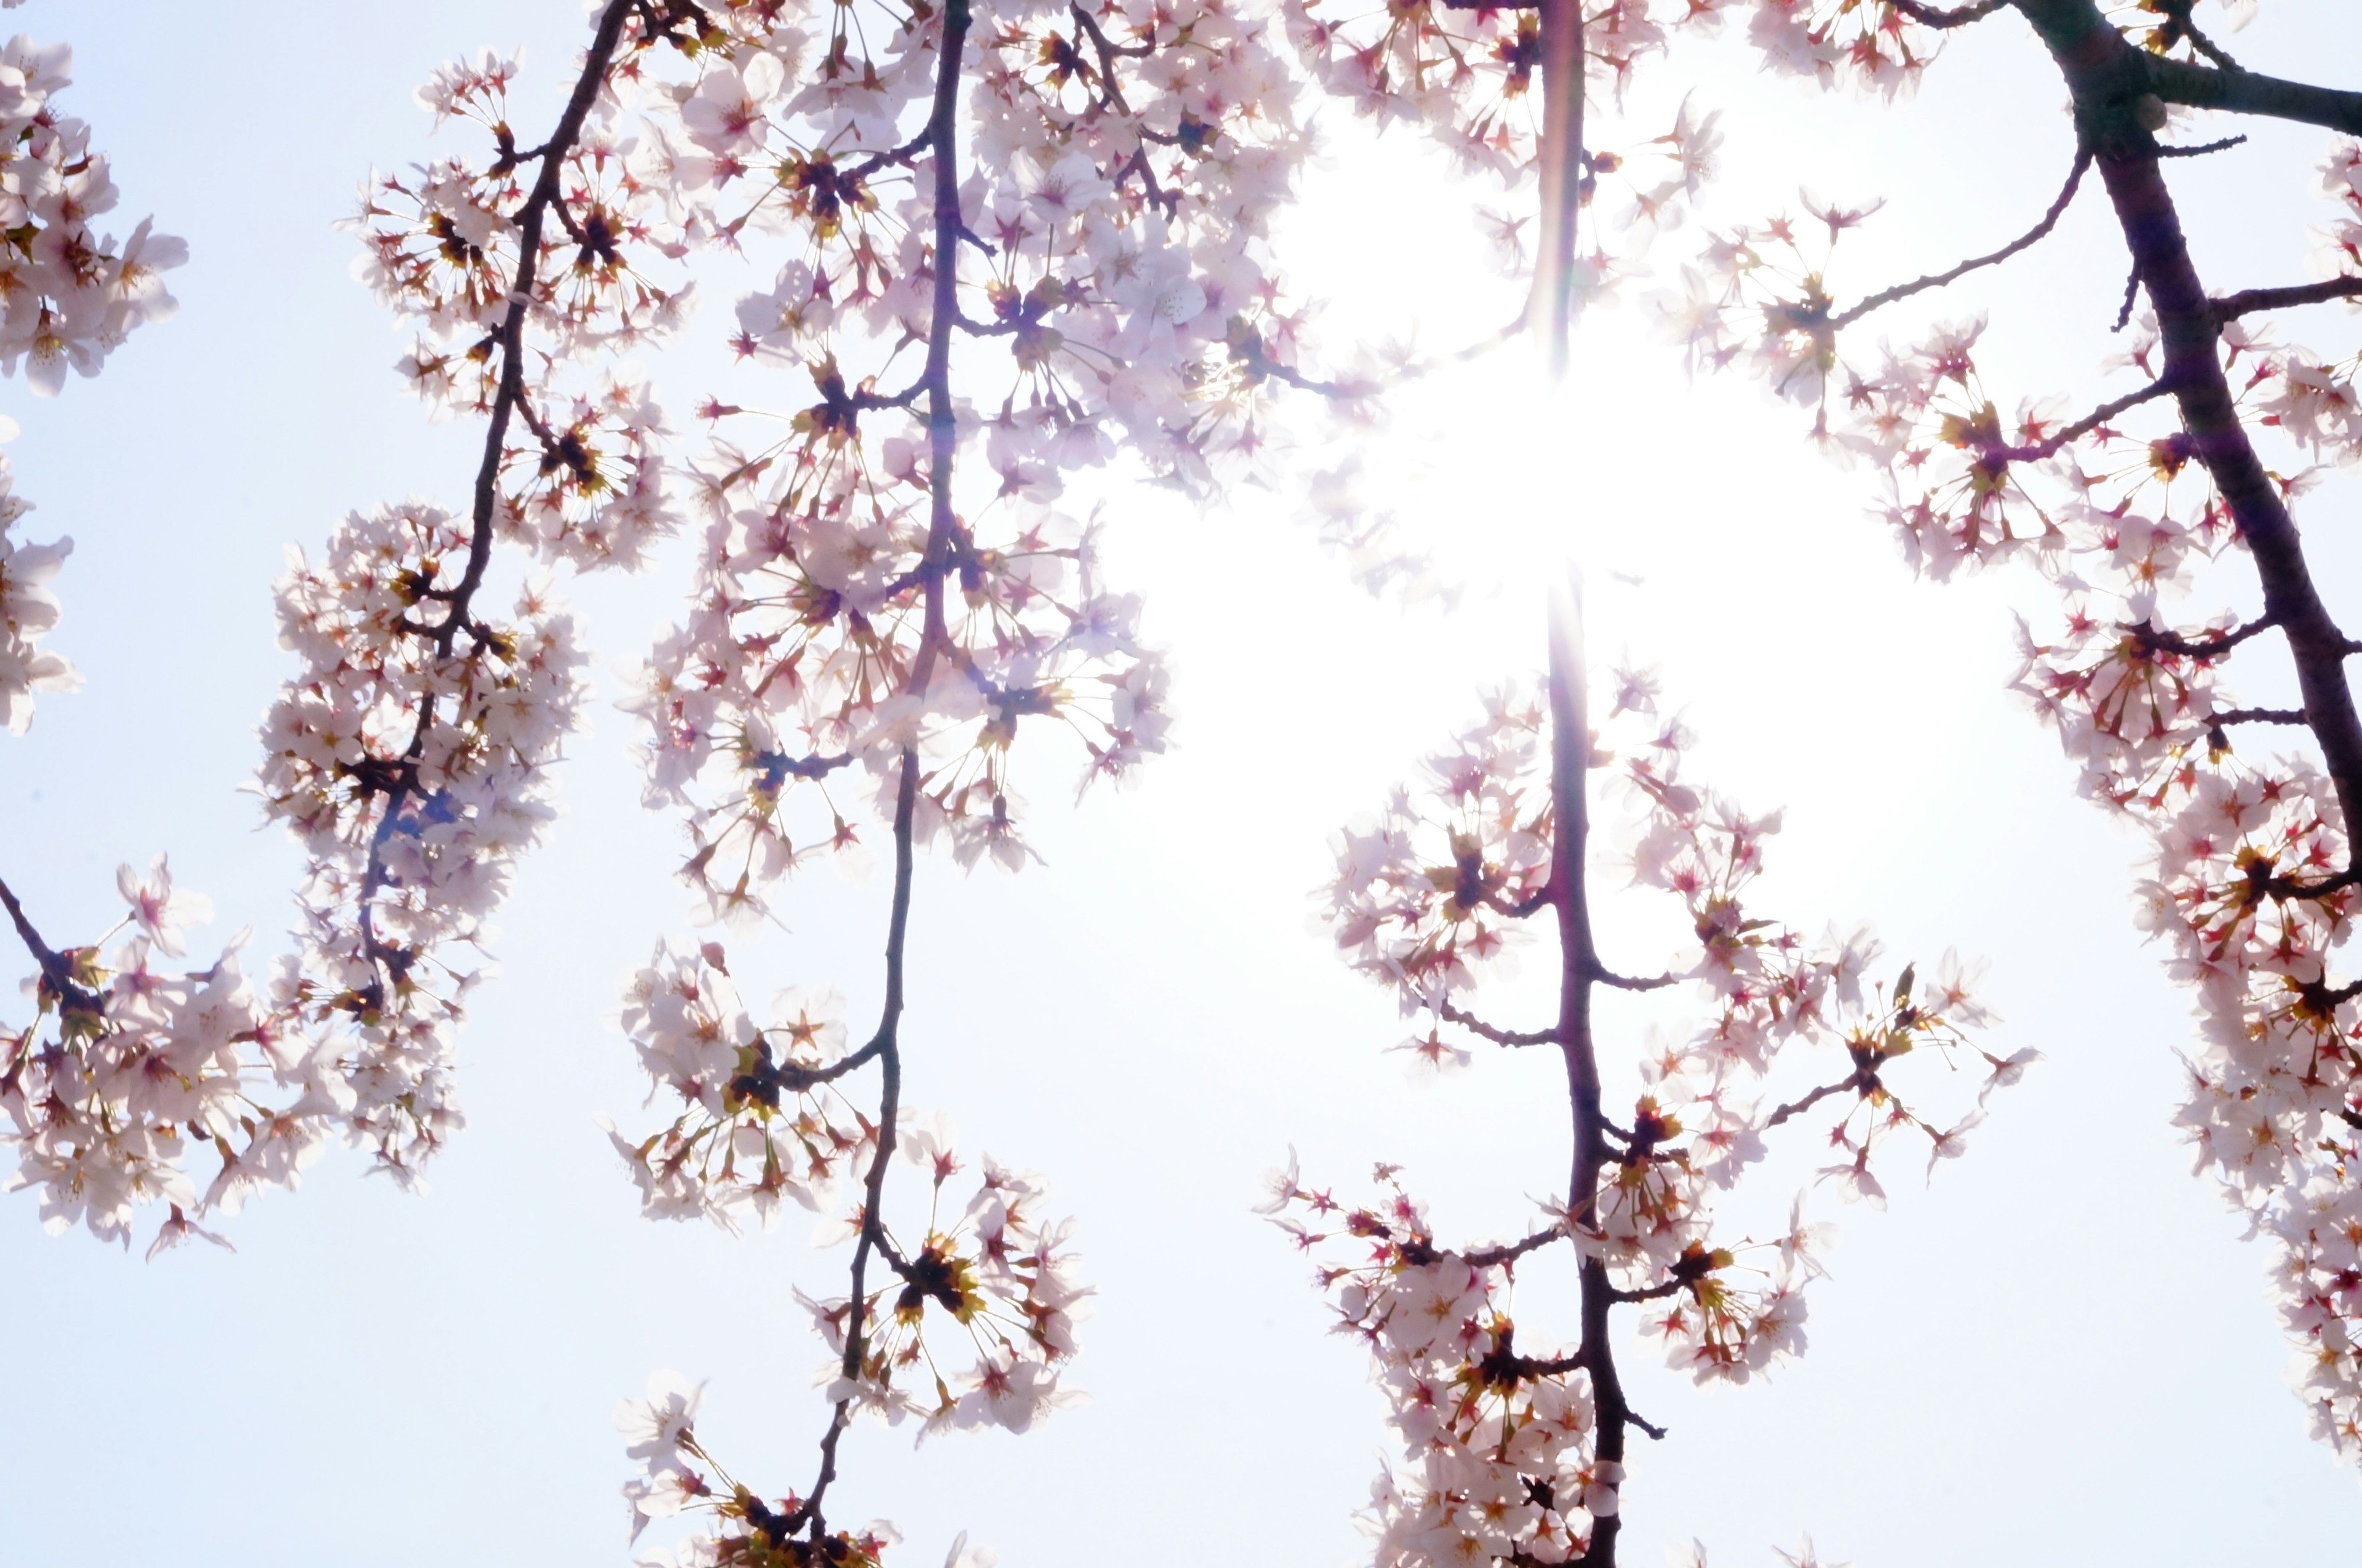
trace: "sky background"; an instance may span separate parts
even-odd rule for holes
[[[1540,664],[1540,589],[1573,563],[1590,572],[1595,647],[1654,662],[1700,738],[1690,775],[1785,816],[1762,907],[1805,929],[1871,921],[1897,962],[1956,948],[1991,960],[1992,1050],[2047,1055],[1929,1187],[1903,1161],[1884,1214],[1812,1200],[1843,1239],[1812,1299],[1808,1355],[1748,1388],[1696,1391],[1630,1342],[1635,1405],[1672,1435],[1637,1452],[1626,1499],[1630,1562],[1696,1535],[1722,1563],[1769,1564],[1803,1532],[1864,1568],[2344,1561],[2362,1527],[2355,1478],[2305,1436],[2252,1246],[2169,1127],[2188,1013],[2130,921],[2131,836],[2076,799],[2055,745],[2010,695],[2012,606],[2047,610],[2043,588],[2009,572],[1950,588],[1915,582],[1863,508],[1867,480],[1831,469],[1797,438],[1803,420],[1739,381],[1687,385],[1632,297],[1585,326],[1566,392],[1543,400],[1513,357],[1424,386],[1404,410],[1399,494],[1467,592],[1452,613],[1373,602],[1269,497],[1198,513],[1166,494],[1110,483],[1109,579],[1146,594],[1148,631],[1173,651],[1176,748],[1127,790],[1073,799],[1063,758],[1030,775],[1042,865],[1015,877],[922,864],[913,924],[906,1098],[950,1112],[969,1144],[1049,1176],[1099,1294],[1069,1380],[1092,1397],[1023,1439],[855,1430],[835,1512],[894,1518],[924,1564],[964,1529],[1016,1565],[1345,1562],[1363,1550],[1350,1519],[1389,1440],[1357,1345],[1330,1336],[1302,1260],[1249,1210],[1292,1143],[1308,1171],[1355,1190],[1374,1159],[1400,1162],[1447,1237],[1511,1234],[1564,1176],[1563,1105],[1552,1062],[1502,1055],[1440,1083],[1404,1074],[1393,1001],[1338,965],[1311,917],[1334,833],[1475,714],[1476,689]],[[469,1127],[410,1198],[337,1152],[228,1224],[238,1253],[189,1248],[153,1263],[39,1230],[30,1194],[0,1199],[0,1331],[14,1349],[0,1423],[0,1568],[45,1568],[133,1548],[200,1567],[627,1562],[613,1405],[661,1367],[712,1380],[700,1429],[712,1451],[767,1493],[805,1485],[824,1411],[810,1382],[822,1355],[789,1290],[841,1290],[842,1253],[813,1253],[797,1218],[769,1235],[646,1223],[594,1117],[638,1125],[644,1081],[610,1017],[624,974],[689,918],[673,823],[642,809],[614,674],[674,613],[687,560],[678,543],[642,579],[569,586],[598,655],[602,702],[563,771],[563,816],[522,872],[461,1048]],[[57,646],[89,678],[0,750],[0,867],[54,940],[82,940],[114,922],[113,867],[164,850],[220,911],[198,949],[247,923],[276,952],[298,857],[257,822],[252,727],[284,672],[268,594],[289,543],[315,545],[346,512],[413,494],[458,502],[479,432],[428,425],[391,371],[403,341],[347,271],[354,242],[333,228],[366,172],[434,153],[414,83],[478,45],[525,46],[521,125],[545,120],[582,24],[568,0],[77,6],[36,0],[9,21],[76,46],[67,111],[91,119],[125,194],[117,233],[149,212],[192,244],[181,312],[50,403],[0,383],[31,539],[73,535]],[[1730,39],[1654,72],[1725,109],[1726,170],[1707,210],[1738,219],[1792,204],[1798,182],[1846,202],[1889,195],[1841,293],[1939,267],[2020,233],[2051,198],[2072,150],[2056,77],[2022,25],[2007,17],[1964,37],[1915,98],[1888,108],[1751,79]],[[1373,141],[1326,110],[1332,156],[1286,226],[1299,286],[1335,300],[1327,328],[1461,341],[1502,318],[1459,188],[1407,137]],[[2027,389],[2092,389],[2124,273],[2105,207],[2088,193],[2044,250],[1949,307],[1994,313],[1993,365]],[[2220,290],[2306,279],[2319,134],[2262,126],[2245,149],[2173,168],[2202,271]],[[885,885],[820,871],[784,897],[784,928],[731,947],[750,999],[790,982],[842,985],[858,1020],[875,1009]],[[2362,58],[2354,7],[2276,0],[2238,44],[2252,64],[2298,72]],[[2362,621],[2362,573],[2341,480],[2301,508],[2332,608]],[[724,384],[725,272],[682,348],[654,366],[677,408]],[[1602,914],[1611,962],[1644,973],[1646,912]],[[1651,1015],[1618,998],[1602,1040],[1616,1082]],[[1572,1329],[1563,1280],[1520,1291],[1519,1326]],[[2342,350],[2345,317],[2321,310],[2319,344]],[[1635,101],[1648,136],[1671,101]]]

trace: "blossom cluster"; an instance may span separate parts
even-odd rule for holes
[[[13,734],[23,734],[32,722],[34,693],[72,691],[79,688],[82,677],[66,657],[39,646],[58,623],[61,604],[50,586],[72,547],[70,537],[39,546],[10,537],[11,529],[32,507],[13,493],[14,481],[4,457],[0,457],[0,723]],[[0,425],[0,435],[13,434],[13,427]]]
[[[255,1184],[291,1185],[325,1145],[324,1123],[350,1108],[348,1090],[289,1029],[282,985],[258,988],[243,975],[236,955],[242,936],[203,969],[178,969],[164,961],[185,955],[185,926],[211,919],[211,902],[174,885],[160,855],[145,878],[123,866],[116,880],[127,909],[112,952],[100,943],[59,952],[33,984],[37,1018],[21,1031],[0,1030],[0,1136],[17,1154],[8,1190],[39,1189],[43,1226],[54,1233],[82,1225],[99,1239],[129,1242],[136,1206],[160,1201],[170,1208],[149,1253],[194,1236],[220,1242],[189,1217],[215,1208],[233,1212]],[[186,1167],[199,1149],[219,1156],[219,1171],[202,1190]]]
[[[281,641],[299,663],[264,720],[259,785],[268,813],[304,846],[297,952],[279,966],[259,1000],[225,960],[204,993],[207,1019],[232,1018],[186,1077],[208,1109],[193,1122],[165,1098],[123,1095],[93,1052],[160,1065],[149,997],[180,994],[150,983],[142,954],[116,955],[106,987],[44,974],[42,993],[58,992],[57,1038],[36,1053],[28,1033],[17,1055],[52,1063],[45,1086],[54,1131],[24,1177],[46,1183],[52,1214],[79,1214],[100,1234],[125,1233],[121,1195],[168,1198],[195,1213],[231,1204],[258,1185],[285,1184],[326,1136],[360,1143],[405,1185],[459,1121],[450,1076],[452,1044],[486,921],[551,813],[548,771],[575,723],[585,690],[572,624],[544,583],[527,582],[504,620],[480,605],[500,542],[520,544],[544,565],[629,566],[673,525],[665,501],[661,418],[639,383],[604,361],[674,325],[685,292],[649,281],[683,243],[635,169],[624,95],[675,7],[614,5],[602,13],[602,55],[586,61],[581,102],[546,146],[519,150],[504,102],[514,63],[491,56],[442,72],[421,97],[438,117],[473,121],[494,146],[484,168],[457,158],[373,184],[358,224],[366,244],[359,272],[417,334],[403,371],[441,414],[458,408],[487,416],[489,489],[468,516],[418,499],[350,514],[316,555],[299,551],[276,588]],[[143,229],[91,284],[114,302],[91,331],[104,337],[170,308],[152,274],[179,253]],[[51,560],[10,547],[10,653],[54,619],[38,582]],[[105,164],[79,159],[64,177],[61,215],[104,209]],[[6,59],[33,100],[55,87],[63,61],[18,50]],[[46,158],[52,132],[79,149],[80,128],[43,119],[20,139]],[[203,1144],[221,1161],[220,1174],[200,1192],[181,1166]],[[35,160],[9,165],[28,201],[50,197]],[[223,1109],[267,1080],[273,1103]],[[72,249],[64,228],[32,244]],[[40,291],[11,290],[8,315]],[[43,663],[28,670],[52,683],[65,673]]]
[[[1374,823],[1345,833],[1328,909],[1339,945],[1356,970],[1396,989],[1404,1013],[1444,1014],[1455,991],[1472,988],[1485,965],[1527,933],[1522,921],[1539,906],[1551,873],[1551,805],[1547,778],[1535,765],[1545,745],[1543,708],[1531,692],[1505,688],[1485,694],[1485,718],[1448,749],[1425,758],[1426,787],[1416,800],[1408,788],[1398,788]]]
[[[683,1107],[671,1123],[637,1143],[610,1131],[641,1192],[644,1213],[657,1219],[708,1218],[727,1227],[750,1211],[767,1230],[777,1224],[782,1198],[815,1212],[834,1199],[843,1175],[866,1169],[877,1144],[877,1131],[833,1085],[847,1069],[841,997],[789,990],[774,1000],[772,1027],[758,1027],[740,1002],[720,943],[707,943],[690,952],[661,944],[627,991],[619,1019],[652,1082],[651,1095],[667,1094]]]
[[[968,1199],[952,1213],[944,1188],[968,1168],[956,1151],[949,1125],[941,1116],[902,1125],[895,1152],[929,1176],[928,1212],[923,1228],[900,1234],[880,1217],[875,1241],[894,1278],[865,1298],[866,1332],[857,1366],[844,1370],[833,1360],[823,1373],[830,1398],[880,1416],[890,1424],[919,1417],[921,1439],[939,1431],[996,1426],[1020,1433],[1071,1397],[1061,1388],[1062,1365],[1075,1353],[1074,1317],[1090,1290],[1076,1279],[1070,1220],[1047,1220],[1041,1212],[1045,1190],[1040,1180],[982,1156]],[[801,1298],[822,1337],[838,1358],[844,1355],[852,1297]],[[843,1233],[857,1234],[866,1217],[857,1213]]]
[[[307,1026],[334,1043],[338,1068],[359,1099],[344,1130],[404,1183],[458,1122],[448,1072],[453,1030],[477,974],[460,953],[480,944],[482,923],[507,893],[516,858],[535,842],[550,816],[548,769],[574,720],[584,689],[571,621],[539,591],[526,589],[505,624],[469,612],[464,624],[422,619],[453,599],[474,562],[465,522],[415,501],[348,517],[316,563],[299,555],[279,586],[281,644],[299,657],[304,673],[286,685],[263,723],[266,759],[257,777],[268,812],[305,848],[302,970],[293,993]]]
[[[879,1520],[858,1531],[839,1531],[802,1542],[794,1538],[804,1518],[803,1499],[790,1494],[772,1504],[733,1478],[701,1445],[694,1425],[704,1390],[670,1372],[660,1372],[651,1376],[645,1399],[619,1401],[613,1419],[640,1471],[624,1487],[635,1543],[652,1520],[704,1515],[710,1519],[665,1546],[644,1551],[635,1561],[645,1568],[777,1568],[825,1562],[832,1568],[879,1568],[886,1550],[900,1539],[891,1525]]]
[[[1499,1253],[1445,1251],[1436,1245],[1423,1206],[1403,1190],[1391,1166],[1377,1169],[1387,1197],[1375,1206],[1346,1208],[1322,1190],[1303,1187],[1292,1167],[1276,1179],[1267,1209],[1308,1249],[1334,1241],[1357,1247],[1358,1256],[1322,1266],[1319,1275],[1337,1310],[1336,1329],[1364,1342],[1410,1468],[1383,1468],[1366,1521],[1376,1538],[1374,1561],[1384,1568],[1501,1560],[1553,1563],[1582,1559],[1589,1548],[1594,1519],[1617,1513],[1623,1467],[1597,1455],[1590,1374],[1570,1358],[1518,1343],[1509,1309],[1515,1265]]]
[[[751,363],[785,367],[793,401],[755,441],[720,444],[702,484],[710,519],[690,615],[655,647],[633,705],[647,720],[651,798],[684,808],[693,837],[689,870],[710,917],[759,913],[769,885],[805,857],[859,843],[865,793],[890,815],[906,753],[918,758],[919,839],[946,835],[961,861],[1028,859],[1008,756],[1018,729],[1062,728],[1080,748],[1087,778],[1120,775],[1164,745],[1164,669],[1137,632],[1138,602],[1101,582],[1091,525],[1060,508],[1066,476],[1127,447],[1158,475],[1203,485],[1218,463],[1249,460],[1271,378],[1292,373],[1293,333],[1265,254],[1265,224],[1301,154],[1285,67],[1252,14],[1194,2],[1175,9],[1009,5],[962,12],[960,60],[941,60],[950,12],[881,5],[734,7],[694,79],[673,84],[672,188],[731,243],[777,257],[774,284],[737,302],[735,349]],[[715,418],[759,419],[750,403],[709,404]],[[940,78],[963,127],[937,127]],[[956,175],[955,212],[938,186]]]
[[[186,261],[186,245],[141,221],[124,242],[93,231],[90,223],[114,208],[118,197],[105,154],[92,150],[86,123],[57,113],[51,101],[71,81],[72,49],[64,44],[39,45],[21,34],[0,47],[0,143],[10,150],[0,169],[0,374],[22,373],[36,392],[51,395],[61,390],[68,369],[85,376],[97,374],[108,354],[144,321],[167,319],[177,307],[160,274]]]
[[[661,340],[680,324],[692,290],[670,275],[691,240],[694,214],[676,217],[664,177],[666,149],[634,132],[628,107],[630,54],[603,78],[579,134],[556,160],[521,158],[509,127],[507,94],[517,62],[488,52],[475,61],[445,67],[418,96],[438,119],[472,124],[493,138],[493,155],[482,165],[458,154],[402,174],[374,175],[353,226],[365,246],[354,272],[414,335],[414,347],[395,367],[437,420],[461,411],[494,418],[500,441],[495,526],[501,539],[583,569],[637,566],[649,544],[674,530],[660,448],[668,431],[646,383],[613,363],[616,356]],[[551,194],[539,205],[532,169]]]
[[[69,369],[88,377],[98,373],[109,353],[146,321],[169,319],[177,307],[160,275],[187,260],[186,244],[142,220],[124,242],[89,227],[119,200],[105,155],[91,149],[88,124],[56,112],[53,98],[71,83],[72,49],[62,44],[40,45],[20,34],[0,48],[0,145],[10,149],[0,164],[0,375],[22,374],[37,394],[54,395],[61,390]],[[47,586],[72,548],[71,538],[37,546],[8,537],[11,527],[31,506],[12,493],[13,480],[0,458],[0,724],[18,734],[30,723],[34,692],[76,690],[80,678],[66,659],[35,646],[58,619],[59,604]],[[14,422],[0,421],[0,439],[14,437]]]

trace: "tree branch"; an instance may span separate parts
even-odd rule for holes
[[[2246,290],[2212,301],[2215,320],[2224,323],[2249,314],[2362,296],[2362,275],[2348,275],[2311,284]]]
[[[949,359],[959,319],[956,304],[962,230],[957,150],[958,90],[971,17],[969,0],[947,0],[937,41],[938,65],[926,139],[933,172],[933,277],[926,364],[920,381],[927,394],[931,468],[930,525],[920,572],[924,592],[924,630],[903,689],[915,696],[925,693],[948,639],[944,622],[944,582],[961,536],[951,497],[957,433]],[[862,1226],[850,1268],[850,1297],[842,1374],[858,1380],[866,1342],[866,1264],[873,1251],[892,1257],[882,1218],[885,1178],[895,1144],[900,1086],[899,1027],[904,1006],[906,945],[915,852],[915,820],[920,759],[915,745],[900,748],[893,829],[896,869],[886,954],[886,993],[877,1033],[860,1055],[874,1052],[882,1067],[877,1147],[866,1178]],[[789,1529],[807,1527],[815,1549],[825,1538],[824,1497],[838,1471],[838,1445],[851,1418],[851,1396],[838,1402],[821,1444],[821,1465],[811,1492],[789,1518]]]
[[[1591,1022],[1591,988],[1601,971],[1589,919],[1585,877],[1587,851],[1587,774],[1590,754],[1581,624],[1571,604],[1551,615],[1548,686],[1553,819],[1550,887],[1560,922],[1561,1012],[1557,1033],[1566,1069],[1573,1135],[1567,1224],[1569,1231],[1594,1225],[1603,1169],[1611,1158]],[[1558,1369],[1584,1368],[1590,1375],[1596,1419],[1595,1455],[1601,1462],[1622,1465],[1630,1417],[1609,1332],[1609,1313],[1617,1301],[1603,1259],[1584,1256],[1578,1269],[1581,1331],[1578,1352]],[[1585,1562],[1589,1568],[1615,1568],[1621,1513],[1598,1516]]]
[[[1829,1097],[1855,1085],[1858,1078],[1849,1077],[1838,1082],[1819,1087],[1798,1099],[1779,1107],[1763,1124],[1762,1130],[1767,1132],[1783,1124]]]
[[[0,879],[0,906],[5,906],[19,939],[34,957],[48,986],[64,1003],[94,1010],[99,1007],[98,998],[74,981],[72,963],[62,955],[49,945],[28,919],[17,897],[4,881]]]
[[[471,605],[489,569],[509,422],[524,404],[523,334],[535,292],[545,220],[551,208],[562,206],[564,161],[576,144],[616,55],[625,22],[635,11],[635,0],[611,0],[601,15],[569,98],[550,138],[530,155],[540,161],[535,182],[517,215],[518,259],[510,285],[508,309],[491,337],[502,359],[474,487],[469,558],[461,579],[447,597],[448,613],[429,636],[437,655],[448,657],[460,631],[474,626]],[[363,779],[364,791],[382,795],[357,899],[356,922],[380,1000],[389,981],[398,986],[413,956],[380,940],[375,928],[375,899],[390,882],[385,857],[403,801],[418,789],[417,766],[436,723],[438,703],[432,695],[424,700],[401,765],[380,785]]]
[[[2162,376],[2158,381],[2098,406],[2086,415],[2038,441],[2021,445],[2003,445],[1979,448],[1981,455],[2016,462],[2040,461],[2107,424],[2125,412],[2167,394],[2170,389]]]
[[[1553,1226],[1546,1230],[1535,1232],[1514,1243],[1463,1253],[1464,1260],[1472,1265],[1481,1268],[1496,1266],[1513,1262],[1567,1235],[1564,1227]]]
[[[2089,149],[2079,147],[2065,182],[2040,220],[2030,230],[1996,251],[1966,260],[1943,272],[1928,275],[1871,295],[1849,309],[1830,318],[1828,326],[1838,330],[1875,310],[1927,290],[1942,287],[1974,271],[2007,260],[2047,237],[2070,206],[2093,158]]]
[[[2204,660],[2218,658],[2276,624],[2269,613],[2229,631],[2202,639],[2190,639],[2178,633],[2144,623],[2123,623],[2124,628],[2151,652],[2160,651]]]
[[[1440,1015],[1446,1020],[1498,1044],[1508,1047],[1517,1047],[1556,1043],[1560,1037],[1556,1029],[1525,1032],[1503,1030],[1485,1022],[1447,1000],[1440,1008]]]
[[[1948,7],[1938,7],[1926,5],[1920,0],[1886,0],[1894,11],[1923,26],[1939,29],[1953,29],[1969,25],[1995,14],[2010,4],[2012,0],[1977,0],[1973,3]]]
[[[2224,112],[2287,120],[2362,136],[2362,93],[2325,88],[2243,70],[2234,71],[2140,54],[2147,90],[2168,103]]]

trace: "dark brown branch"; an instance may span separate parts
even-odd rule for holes
[[[1505,902],[1496,894],[1488,894],[1484,900],[1485,906],[1509,918],[1520,920],[1529,918],[1550,903],[1550,889],[1545,886],[1515,903]]]
[[[1819,1087],[1798,1099],[1781,1106],[1763,1122],[1763,1130],[1767,1132],[1781,1125],[1807,1110],[1824,1099],[1854,1086],[1856,1079],[1850,1077],[1845,1080]]]
[[[1972,271],[2001,263],[2036,245],[2049,235],[2070,204],[2092,162],[2090,149],[2079,147],[2064,184],[2039,221],[2031,229],[1996,251],[1964,261],[1941,273],[1928,275],[1873,294],[1828,320],[1830,329],[1840,329],[1875,310],[1928,290],[1943,287]]]
[[[2161,158],[2195,158],[2230,149],[2246,143],[2249,138],[2244,133],[2223,138],[2207,143],[2186,146],[2159,146],[2158,155]]]
[[[1535,1232],[1514,1243],[1462,1253],[1467,1264],[1481,1268],[1497,1266],[1513,1262],[1567,1235],[1567,1231],[1561,1226],[1553,1226],[1546,1230]]]
[[[2249,314],[2362,296],[2362,276],[2349,275],[2311,284],[2246,290],[2213,300],[2212,304],[2217,322],[2226,322]]]
[[[2234,71],[2149,56],[2125,44],[2126,54],[2135,56],[2139,85],[2166,102],[2229,113],[2288,120],[2362,136],[2362,94],[2325,88],[2243,70]],[[2048,39],[2055,30],[2037,12],[2049,13],[2052,0],[2032,6],[2020,3]]]
[[[2161,54],[2170,51],[2176,45],[2186,41],[2198,52],[2226,71],[2236,72],[2244,69],[2198,27],[2192,16],[2194,0],[2143,0],[2144,8],[2163,18],[2147,41],[2151,52]]]
[[[1099,61],[1102,102],[1128,116],[1131,112],[1121,92],[1117,63],[1118,57],[1143,59],[1154,51],[1153,43],[1116,47],[1080,3],[1070,6],[1070,10],[1079,30],[1090,39]],[[1135,149],[1135,159],[1141,155]]]
[[[1559,1038],[1556,1029],[1525,1032],[1503,1030],[1484,1021],[1447,1000],[1440,1006],[1440,1015],[1448,1021],[1502,1046],[1517,1047],[1556,1043]]]
[[[896,876],[887,952],[887,994],[877,1035],[871,1043],[883,1066],[876,1148],[865,1176],[862,1222],[850,1268],[850,1292],[841,1375],[856,1383],[862,1375],[866,1342],[866,1268],[872,1252],[892,1252],[882,1228],[883,1187],[895,1146],[900,1082],[899,1024],[903,1003],[902,977],[913,860],[913,829],[918,767],[914,748],[903,748],[894,829]],[[840,1439],[851,1421],[851,1396],[837,1402],[821,1445],[822,1463],[811,1492],[790,1517],[786,1528],[791,1531],[808,1521],[815,1543],[826,1532],[822,1502],[837,1473]]]
[[[72,965],[67,957],[49,945],[28,919],[15,893],[0,880],[0,906],[5,906],[18,937],[35,959],[50,989],[59,997],[62,1005],[96,1011],[99,1007],[98,998],[74,981]]]
[[[2136,264],[2128,271],[2125,284],[2118,312],[2110,328],[2111,334],[2122,333],[2130,322],[2137,301],[2141,277]]]
[[[2191,639],[2172,631],[2140,623],[2125,623],[2122,627],[2151,652],[2164,652],[2203,660],[2217,659],[2276,624],[2269,612],[2230,631],[2202,639]]]
[[[2012,0],[1978,0],[1974,3],[1948,7],[1938,7],[1926,5],[1920,0],[1887,0],[1893,9],[1920,25],[1939,29],[1950,29],[1966,26],[1995,14],[2010,4]]]
[[[2301,709],[2240,708],[2218,712],[2211,715],[2208,723],[2213,725],[2255,723],[2294,725],[2305,723],[2306,716]]]

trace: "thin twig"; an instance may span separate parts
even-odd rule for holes
[[[2249,138],[2243,133],[2220,138],[2208,143],[2187,146],[2159,146],[2157,150],[2159,158],[2194,158],[2233,149],[2246,143]]]
[[[1926,276],[1871,295],[1846,311],[1829,318],[1830,329],[1840,329],[1873,311],[1927,290],[1942,287],[1974,271],[2003,262],[2042,240],[2050,233],[2070,206],[2093,159],[2089,147],[2079,147],[2065,182],[2039,221],[2029,230],[1998,250],[1962,262],[1943,272]]]
[[[1554,1226],[1529,1235],[1514,1243],[1463,1253],[1465,1261],[1473,1266],[1483,1268],[1497,1266],[1512,1262],[1568,1235],[1563,1226]]]
[[[1485,1022],[1447,1000],[1440,1008],[1440,1015],[1446,1020],[1498,1044],[1508,1047],[1518,1047],[1556,1043],[1560,1036],[1555,1029],[1524,1032],[1503,1030]]]

